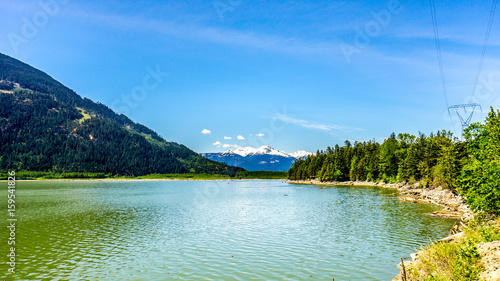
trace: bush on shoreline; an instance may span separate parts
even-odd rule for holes
[[[486,119],[485,124],[472,124],[465,132],[465,136],[467,141],[468,155],[467,163],[464,167],[458,183],[458,191],[465,196],[467,202],[472,209],[481,209],[489,213],[500,215],[500,111],[496,112],[492,110]]]
[[[434,243],[423,249],[418,254],[417,260],[407,269],[408,280],[479,280],[479,275],[484,269],[477,246],[482,242],[487,243],[500,239],[500,218],[495,220],[477,219],[473,221],[465,228],[463,237],[447,242],[440,242]]]

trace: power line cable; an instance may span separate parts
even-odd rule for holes
[[[429,0],[430,7],[431,9],[432,19],[434,34],[436,49],[438,59],[438,63],[440,71],[440,75],[443,91],[446,106],[448,107],[449,106],[446,88],[446,85],[444,73],[442,60],[440,43],[439,39],[439,35],[437,21],[435,5],[434,0]]]
[[[482,50],[480,59],[477,72],[474,83],[472,95],[474,96],[477,88],[478,81],[480,76],[487,47],[490,35],[492,25],[496,9],[497,4],[497,0],[493,0],[493,3],[491,8],[490,15],[487,28]]]

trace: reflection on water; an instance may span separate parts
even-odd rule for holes
[[[7,275],[11,279],[82,280],[330,280],[334,277],[338,280],[388,280],[397,274],[396,265],[401,257],[406,257],[418,247],[447,234],[454,221],[430,217],[423,214],[436,210],[435,206],[398,202],[395,196],[386,196],[394,191],[372,187],[336,187],[300,186],[274,181],[146,181],[142,182],[17,182],[17,213],[19,217],[16,243],[18,258],[15,276]],[[1,241],[6,244],[8,232],[5,226],[0,229]],[[1,276],[7,272],[7,263],[1,263]],[[6,258],[7,248],[1,246],[1,256]],[[0,202],[1,209],[6,210],[6,202]],[[6,188],[0,194],[6,199]]]

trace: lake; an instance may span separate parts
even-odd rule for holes
[[[398,202],[393,190],[374,187],[320,187],[313,185],[298,185],[274,181],[52,181],[18,182],[16,184],[16,212],[18,216],[16,238],[17,265],[15,275],[7,275],[8,280],[32,279],[45,280],[331,280],[390,280],[398,273],[397,264],[420,246],[447,235],[455,221],[431,217],[424,214],[440,209],[433,205]],[[7,197],[7,182],[2,182],[1,201],[3,225],[0,229],[2,262],[0,276],[6,276],[7,268]]]

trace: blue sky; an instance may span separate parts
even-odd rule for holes
[[[456,115],[448,115],[439,73],[430,8],[427,1],[262,1],[229,0],[211,1],[115,1],[38,0],[34,1],[0,1],[0,52],[10,55],[44,71],[83,96],[103,103],[156,131],[168,140],[182,143],[199,152],[223,151],[236,146],[254,146],[269,145],[287,152],[299,150],[315,151],[349,140],[383,140],[392,132],[428,133],[442,129],[453,130],[458,136],[460,127]],[[476,114],[475,121],[483,119],[490,106],[499,107],[500,79],[500,14],[495,17],[477,93],[473,93],[473,86],[488,21],[492,1],[435,1],[447,90],[448,105],[475,102],[482,104],[483,114]]]

